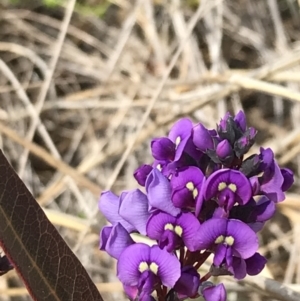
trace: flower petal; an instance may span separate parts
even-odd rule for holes
[[[150,248],[148,245],[141,243],[138,243],[131,245],[124,250],[121,254],[118,260],[117,267],[117,275],[120,280],[124,285],[133,286],[137,286],[139,282],[140,276],[141,274],[139,270],[139,266],[141,262],[148,262],[150,258]]]
[[[119,213],[121,217],[133,226],[141,235],[146,235],[146,227],[147,221],[150,215],[148,211],[149,206],[147,196],[143,192],[138,189],[134,189],[136,190],[129,191],[124,197],[120,199]]]
[[[129,246],[133,244],[134,244],[134,242],[129,234],[123,226],[119,223],[118,223],[112,227],[110,234],[105,247],[105,251],[111,256],[114,258],[118,259],[122,252]]]
[[[213,261],[214,265],[219,266],[222,264],[226,256],[227,250],[227,246],[223,244],[219,244],[216,249]]]
[[[193,127],[192,132],[193,142],[198,149],[202,151],[206,151],[208,149],[214,149],[214,145],[212,137],[209,131],[200,123],[199,123]]]
[[[240,280],[245,278],[247,274],[246,265],[246,263],[244,259],[238,257],[234,257],[233,259],[232,266],[227,269],[233,274],[236,279]]]
[[[178,294],[179,299],[185,299],[188,297],[192,297],[196,295],[199,287],[200,281],[200,276],[193,266],[186,266],[182,268],[181,275],[179,279],[176,283],[174,289]]]
[[[232,220],[228,220],[227,231],[227,236],[231,236],[234,238],[234,242],[232,248],[239,253],[240,256],[244,259],[246,259],[254,255],[258,248],[259,247],[257,235],[256,234],[249,226],[238,220],[230,219]]]
[[[202,224],[201,223],[200,234],[200,238],[197,243],[196,249],[199,250],[209,249],[214,245],[215,241],[220,235],[224,235],[226,233],[227,225],[227,221],[226,219],[218,218],[213,218],[206,221]]]
[[[182,228],[182,238],[188,250],[192,251],[192,252],[197,250],[198,245],[198,241],[201,234],[201,228],[200,223],[196,217],[191,213],[182,213],[177,219],[176,223]]]
[[[146,188],[148,196],[149,204],[153,207],[170,214],[176,217],[180,213],[180,209],[174,206],[171,200],[171,187],[168,179],[158,170],[154,168],[149,175],[146,181]]]
[[[263,175],[262,178],[262,182],[260,188],[262,193],[268,197],[271,200],[277,203],[283,201],[285,198],[284,192],[282,190],[282,186],[284,183],[284,178],[279,167],[277,163],[273,159],[273,164],[266,170],[265,170]]]
[[[181,118],[183,119],[178,120],[172,127],[169,133],[168,138],[174,142],[176,144],[177,144],[176,141],[179,136],[181,138],[181,142],[184,138],[192,136],[191,135],[191,131],[193,127],[192,121],[190,119],[186,118]]]
[[[179,278],[181,274],[181,266],[179,261],[177,257],[174,255],[166,251],[161,249],[157,246],[156,245],[151,248],[150,255],[150,260],[151,262],[155,262],[158,266],[158,275],[160,278],[162,282],[162,284],[168,287],[173,287]]]
[[[175,144],[176,151],[174,161],[178,161],[182,155],[185,149],[187,143],[190,137],[191,137],[193,124],[192,123],[188,118],[183,118],[176,122],[173,126],[168,136],[171,141]]]
[[[104,250],[104,252],[107,244],[107,242],[108,240],[113,227],[111,226],[105,226],[101,229],[100,236],[100,241],[99,248],[100,250]]]
[[[253,276],[259,274],[263,269],[264,268],[267,261],[266,258],[258,253],[255,253],[254,255],[249,258],[245,260],[247,267],[247,274]]]
[[[259,200],[256,204],[256,205],[253,209],[249,217],[250,222],[263,222],[268,220],[274,215],[276,211],[276,207],[275,203],[270,200],[265,196],[264,196],[259,199]]]
[[[220,284],[216,286],[211,286],[204,289],[202,294],[203,294],[204,299],[207,301],[226,301],[227,296],[225,288],[223,284]]]
[[[244,131],[245,133],[247,125],[246,122],[246,118],[245,113],[241,110],[235,115],[234,120],[235,122],[243,133]]]
[[[202,172],[199,168],[192,166],[188,166],[190,167],[185,167],[178,170],[177,173],[172,176],[170,182],[172,189],[172,200],[175,206],[180,208],[189,207],[195,207],[195,203],[199,196],[200,195],[204,178],[205,178]]]
[[[153,157],[157,160],[168,161],[173,161],[175,156],[175,144],[169,139],[165,137],[161,137],[163,138],[156,138],[151,141],[151,148]]]
[[[292,185],[294,182],[294,177],[293,173],[290,169],[286,168],[281,169],[281,171],[284,181],[281,188],[282,188],[283,191],[287,191]]]
[[[210,199],[217,196],[222,190],[229,189],[234,193],[237,202],[241,204],[246,204],[250,199],[252,195],[252,190],[251,185],[249,181],[244,174],[239,171],[235,170],[227,169],[216,170],[212,175],[211,174],[205,183],[205,193],[204,195],[206,200]]]
[[[149,219],[147,225],[147,236],[152,239],[156,240],[160,240],[160,239],[163,234],[165,230],[165,226],[169,224],[173,225],[176,221],[176,218],[166,213],[157,211],[158,212],[153,213]]]
[[[119,197],[110,191],[105,191],[101,193],[100,199],[98,205],[100,210],[105,217],[106,217],[107,221],[114,225],[119,222],[128,232],[132,232],[134,230],[134,226],[133,226],[126,221],[120,216],[118,212],[119,210],[119,205],[120,201]],[[122,192],[125,193],[127,192]]]
[[[145,186],[145,184],[147,177],[153,168],[151,165],[145,164],[136,169],[134,173],[134,177],[140,186]]]

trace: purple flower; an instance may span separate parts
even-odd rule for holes
[[[234,117],[227,113],[217,126],[217,130],[209,129],[199,123],[194,126],[191,120],[184,118],[175,123],[167,136],[153,139],[151,143],[151,149],[154,161],[139,167],[134,173],[135,180],[146,189],[146,194],[138,189],[123,192],[119,197],[110,192],[103,192],[98,206],[111,225],[104,227],[101,232],[100,248],[118,260],[117,267],[117,274],[129,299],[139,301],[153,301],[157,300],[176,301],[202,296],[206,301],[226,301],[226,291],[223,284],[216,285],[205,280],[212,276],[230,275],[242,280],[246,275],[258,275],[266,265],[266,259],[257,252],[259,246],[256,234],[275,213],[276,203],[285,200],[284,192],[290,188],[294,181],[292,172],[288,169],[280,169],[276,161],[272,150],[261,148],[259,154],[255,154],[244,160],[244,156],[254,143],[257,132],[253,127],[247,127],[245,114],[240,110]],[[151,247],[145,244],[134,242],[130,235],[134,231],[156,241],[157,245]],[[206,260],[213,253],[213,262],[208,273],[201,278],[197,271]]]
[[[191,251],[196,251],[201,227],[200,228],[200,223],[196,217],[191,213],[182,213],[177,217],[172,216],[166,213],[160,212],[155,212],[149,219],[147,226],[147,236],[158,241],[161,248],[165,248],[169,252],[173,251],[178,247],[184,245]]]
[[[210,132],[200,123],[196,125],[195,125],[192,130],[193,134],[192,133],[193,141],[194,145],[200,150],[204,152],[209,149],[214,149],[214,144],[213,139]]]
[[[283,201],[285,198],[284,192],[282,191],[282,187],[284,183],[284,178],[278,165],[274,159],[274,155],[271,149],[265,149],[261,148],[261,155],[262,161],[261,168],[264,174],[259,178],[260,186],[260,192],[268,197],[268,198],[277,203]]]
[[[257,202],[253,199],[252,199],[245,205],[241,205],[235,206],[231,209],[230,214],[230,218],[238,219],[246,223],[264,222],[268,220],[275,214],[276,208],[274,203],[265,196],[262,196]]]
[[[217,127],[217,131],[220,138],[228,140],[231,145],[233,145],[235,141],[239,139],[242,135],[243,134],[241,130],[238,127],[236,123],[230,114],[227,112],[224,117],[225,118],[221,119],[220,123]]]
[[[201,193],[205,178],[202,172],[199,168],[192,166],[180,169],[177,173],[172,176],[170,182],[172,189],[172,200],[175,207],[182,208],[191,207],[189,208],[194,208],[196,203],[201,203],[197,206],[201,207],[203,198]]]
[[[248,179],[240,172],[236,170],[222,169],[215,172],[209,177],[205,183],[204,194],[204,198],[207,200],[214,198],[216,198],[218,202],[219,206],[224,207],[228,210],[230,210],[236,202],[240,204],[246,204],[250,199],[252,195],[252,191],[250,183]]]
[[[119,223],[129,232],[133,232],[135,229],[135,227],[122,218],[119,214],[119,212],[120,198],[110,191],[105,191],[101,193],[100,199],[98,205],[100,210],[107,220],[109,222],[113,225]],[[123,196],[128,192],[123,192],[122,194]]]
[[[281,188],[284,192],[288,190],[292,185],[294,182],[293,172],[287,168],[283,168],[282,170],[281,168],[281,172],[284,179],[284,181]]]
[[[231,161],[233,158],[233,151],[231,146],[228,140],[225,139],[218,144],[216,148],[216,154],[219,158],[220,160]]]
[[[133,226],[135,230],[137,230],[141,234],[146,235],[146,224],[150,214],[148,211],[149,206],[147,196],[142,192],[138,189],[134,189],[136,190],[129,191],[125,194],[121,194],[119,209],[119,215],[125,220]]]
[[[137,287],[139,292],[142,292],[150,295],[156,285],[162,284],[168,287],[173,287],[181,275],[180,263],[175,255],[171,254],[166,251],[161,249],[157,246],[153,246],[151,247],[145,244],[138,243],[130,246],[123,251],[120,256],[117,265],[117,276],[124,285],[133,287]]]
[[[235,153],[238,158],[242,157],[245,153],[247,153],[253,144],[254,144],[256,135],[257,134],[257,130],[251,127],[246,130],[242,137],[235,141],[234,145],[234,149]]]
[[[117,259],[118,259],[123,250],[127,248],[129,245],[134,244],[134,242],[129,234],[123,226],[119,223],[118,223],[113,226],[104,226],[101,231],[100,234],[100,244],[99,248],[100,250],[104,250],[111,256]]]
[[[185,151],[189,152],[186,148],[189,140],[190,140],[192,132],[193,125],[191,121],[187,118],[184,118],[179,120],[174,124],[169,133],[168,138],[175,144],[175,148],[176,152],[174,159],[175,161],[179,160],[183,153]]]
[[[247,272],[248,275],[253,276],[259,274],[263,269],[264,268],[267,261],[266,258],[258,253],[255,253],[254,255],[249,258],[245,260],[246,264],[246,268]]]
[[[200,276],[195,268],[191,266],[184,266],[181,271],[181,275],[179,279],[176,283],[174,287],[174,291],[176,291],[180,300],[185,299],[189,297],[193,297],[197,294],[200,282]]]
[[[155,298],[148,293],[146,289],[144,290],[139,290],[139,286],[133,286],[123,285],[124,290],[127,296],[128,296],[130,300],[147,301],[156,301]]]
[[[154,168],[149,175],[146,181],[146,188],[148,196],[149,203],[152,207],[168,213],[173,216],[177,216],[181,211],[180,209],[175,207],[171,199],[171,188],[169,180],[156,168]]]
[[[226,301],[227,296],[225,288],[223,284],[219,284],[215,286],[214,285],[208,286],[202,290],[202,294],[205,300],[208,301]]]
[[[259,253],[255,253],[254,255],[247,259],[243,259],[238,257],[234,257],[233,259],[232,266],[227,268],[229,270],[236,279],[240,280],[245,278],[247,274],[253,276],[259,274],[263,269],[267,261],[265,257],[261,256]]]
[[[242,132],[245,132],[247,127],[246,121],[246,117],[244,112],[240,110],[236,115],[234,118],[234,120],[236,124]]]
[[[152,154],[153,156],[156,160],[169,162],[174,160],[176,147],[174,143],[169,139],[165,137],[161,137],[163,138],[156,138],[152,140],[151,145]]]
[[[111,192],[107,191],[102,193],[100,198],[99,207],[101,211],[109,222],[113,225],[119,223],[130,233],[134,231],[137,231],[142,234],[146,234],[146,225],[149,215],[148,208],[149,206],[147,196],[138,189],[129,191],[123,192],[119,198]]]
[[[213,250],[215,254],[213,262],[216,266],[220,266],[225,261],[228,267],[232,265],[232,257],[235,256],[246,259],[254,255],[258,248],[258,239],[254,231],[249,226],[238,220],[232,219],[213,218],[208,220],[201,225],[200,232],[197,249],[202,250],[206,249]]]
[[[144,186],[145,186],[146,179],[150,172],[152,171],[153,167],[150,165],[145,164],[137,168],[135,172],[134,171],[134,176],[139,185]]]

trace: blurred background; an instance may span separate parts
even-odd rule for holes
[[[287,195],[287,200],[278,206],[278,214],[266,226],[260,235],[261,251],[269,260],[263,276],[275,279],[300,292],[300,198],[299,194],[300,144],[300,1],[294,0],[140,0],[0,0],[0,146],[11,163],[71,248],[80,259],[97,285],[105,301],[125,300],[120,283],[115,275],[115,261],[98,250],[100,229],[106,222],[98,211],[97,203],[101,191],[111,189],[115,192],[138,187],[132,175],[138,165],[151,162],[149,145],[152,138],[165,135],[176,120],[186,115],[212,129],[226,112],[236,113],[241,109],[245,110],[249,124],[259,130],[254,152],[258,151],[259,146],[272,147],[280,165],[291,168],[295,173],[295,184]],[[13,271],[0,278],[0,301],[31,300],[16,273]],[[228,301],[241,301],[276,300],[262,291],[255,291],[244,283],[238,284],[227,279]]]

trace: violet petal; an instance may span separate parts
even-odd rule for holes
[[[150,165],[144,164],[136,169],[134,173],[134,177],[140,186],[145,186],[145,184],[147,177],[152,170],[154,168]]]
[[[149,175],[146,181],[146,188],[148,196],[149,204],[153,207],[177,217],[181,210],[173,205],[171,198],[171,188],[169,180],[158,170],[154,168]]]
[[[173,161],[175,156],[175,144],[169,139],[165,137],[161,137],[163,138],[156,138],[151,141],[151,148],[153,157],[157,160],[164,161]]]
[[[292,185],[294,182],[294,177],[293,173],[290,169],[286,168],[282,168],[281,171],[282,175],[284,179],[284,181],[281,188],[283,191],[287,191]]]
[[[136,230],[142,235],[146,235],[146,227],[147,221],[150,215],[148,211],[149,206],[147,196],[143,192],[138,189],[130,191],[125,195],[125,197],[120,199],[119,213],[121,217],[132,225],[133,225]]]
[[[235,115],[234,120],[242,132],[245,132],[246,130],[246,126],[247,126],[246,122],[246,118],[245,113],[241,110]]]
[[[186,266],[182,268],[182,269],[180,278],[179,278],[174,287],[174,289],[178,294],[179,299],[185,299],[188,297],[192,297],[196,295],[199,287],[200,281],[200,276],[196,270],[191,266]]]
[[[228,236],[232,236],[234,238],[234,242],[232,248],[239,253],[239,254],[242,258],[246,259],[252,256],[257,250],[259,246],[258,241],[257,235],[256,234],[249,226],[238,220],[236,220],[230,219],[232,220],[228,220],[227,231],[226,235]]]
[[[216,286],[211,286],[204,289],[203,292],[203,296],[206,301],[226,301],[227,297],[226,291],[224,285],[222,284],[220,284]]]
[[[118,260],[117,265],[117,275],[121,282],[125,285],[134,286],[138,285],[141,273],[139,270],[140,262],[144,262],[148,263],[150,256],[150,252],[151,248],[147,245],[142,243],[137,243],[132,245],[131,245],[124,250],[121,254]]]
[[[176,223],[178,224],[177,229],[175,227],[175,232],[177,231],[177,234],[181,232],[183,232],[181,236],[188,250],[192,251],[192,252],[197,250],[198,245],[198,241],[201,234],[201,228],[200,223],[196,217],[191,213],[182,213],[177,219]]]
[[[181,274],[181,265],[177,257],[174,255],[164,250],[162,250],[157,246],[155,245],[151,247],[150,256],[150,261],[156,263],[158,266],[158,275],[162,282],[162,284],[168,287],[173,287],[179,278]]]
[[[105,250],[108,254],[114,258],[118,259],[122,252],[129,246],[133,244],[134,244],[134,242],[129,234],[123,226],[119,223],[118,223],[112,227],[109,237],[105,246]]]
[[[159,240],[163,234],[165,230],[166,225],[171,225],[173,228],[173,226],[176,222],[176,218],[166,213],[158,211],[151,215],[151,216],[148,221],[147,226],[147,231],[146,229],[147,235],[148,237],[155,240]]]
[[[99,202],[99,208],[103,215],[106,217],[107,221],[114,225],[119,222],[128,232],[130,232],[134,231],[134,226],[133,226],[122,218],[119,214],[119,210],[120,198],[110,191],[105,191],[101,193],[101,194]],[[121,194],[125,194],[128,192],[124,192]]]
[[[193,127],[192,133],[192,137],[194,143],[197,148],[202,151],[206,151],[208,149],[214,149],[214,145],[213,140],[210,133],[209,132],[201,123],[199,123]]]
[[[266,258],[258,253],[255,253],[254,255],[249,258],[245,260],[247,268],[247,274],[253,276],[259,274],[263,269],[264,268],[267,261]]]
[[[226,189],[231,190],[234,194],[236,201],[242,204],[246,204],[250,199],[252,195],[252,189],[249,181],[244,174],[236,170],[224,169],[215,171],[206,181],[205,184],[205,191],[204,196],[206,200],[208,200],[219,195],[221,191]]]
[[[246,265],[246,263],[244,259],[238,257],[234,257],[233,260],[232,266],[227,269],[231,272],[233,272],[232,273],[236,279],[240,280],[245,278],[247,274]]]

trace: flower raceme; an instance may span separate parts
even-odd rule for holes
[[[259,154],[248,156],[246,154],[254,143],[257,131],[253,128],[247,127],[245,114],[241,111],[234,117],[227,113],[217,126],[216,130],[210,130],[200,123],[195,125],[187,118],[181,119],[173,125],[168,136],[153,139],[150,145],[154,162],[140,166],[133,175],[142,188],[123,192],[118,197],[110,191],[103,192],[100,197],[99,208],[111,225],[103,227],[100,236],[100,249],[105,251],[117,260],[117,276],[124,286],[124,290],[130,300],[141,301],[174,301],[201,296],[207,301],[226,301],[226,291],[223,284],[214,284],[206,280],[212,276],[231,275],[237,279],[242,279],[247,275],[258,275],[266,265],[266,259],[257,252],[259,247],[257,233],[274,214],[276,209],[275,204],[284,200],[284,193],[293,183],[293,173],[287,169],[282,169],[275,162],[273,150],[261,148]],[[135,233],[148,237],[154,245],[135,242],[131,234]],[[206,261],[210,262],[210,268],[205,275],[199,275],[198,270]]]

